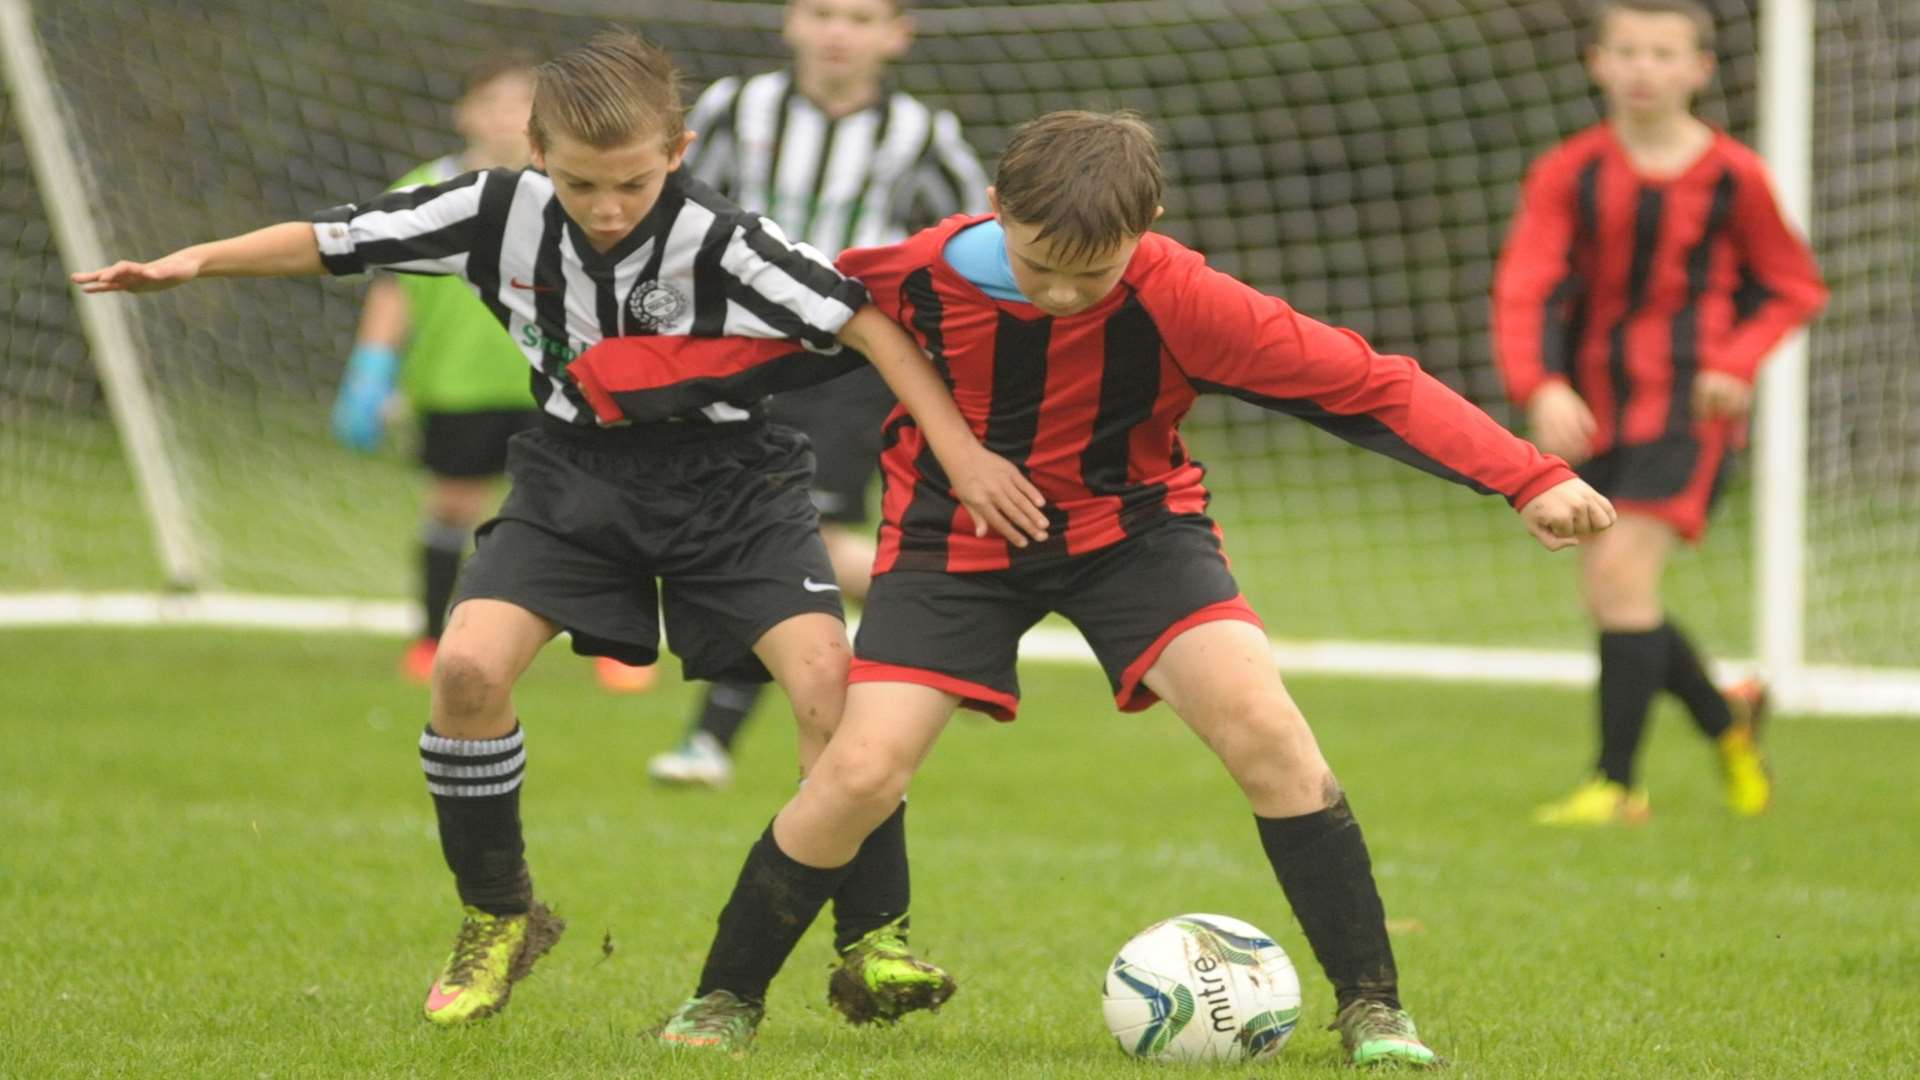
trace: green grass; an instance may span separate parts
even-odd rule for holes
[[[397,642],[327,636],[90,630],[0,634],[5,751],[0,760],[0,1076],[687,1076],[1148,1077],[1164,1072],[1123,1060],[1103,1031],[1096,990],[1104,965],[1124,938],[1157,918],[1194,909],[1235,914],[1274,932],[1303,968],[1308,1013],[1290,1046],[1259,1075],[1342,1077],[1326,991],[1264,863],[1244,807],[1216,762],[1166,712],[1114,715],[1095,670],[1028,665],[1023,720],[1010,727],[965,718],[954,725],[913,790],[916,942],[963,981],[947,1010],[883,1031],[850,1031],[822,1003],[828,945],[817,927],[776,984],[761,1044],[745,1063],[666,1057],[638,1036],[688,990],[740,856],[792,785],[791,728],[769,707],[746,735],[739,787],[730,796],[656,791],[640,777],[646,756],[674,740],[692,697],[682,685],[630,700],[599,695],[583,662],[556,648],[540,658],[519,697],[532,759],[524,803],[536,880],[573,926],[502,1017],[467,1031],[430,1031],[415,1010],[457,922],[413,748],[426,696],[390,676]],[[1528,826],[1528,807],[1574,782],[1589,752],[1585,696],[1549,691],[1298,679],[1293,684],[1368,829],[1410,1006],[1461,1077],[1618,1076],[1836,1077],[1910,1074],[1920,1030],[1920,867],[1912,841],[1920,724],[1788,718],[1775,732],[1784,795],[1769,819],[1735,822],[1720,810],[1706,753],[1676,714],[1661,715],[1646,761],[1656,820],[1644,831],[1567,834]],[[1249,1075],[1222,1067],[1176,1075]]]

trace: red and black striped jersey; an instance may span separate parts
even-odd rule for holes
[[[1586,400],[1596,417],[1595,453],[1618,444],[1640,444],[1691,431],[1690,397],[1698,370],[1722,371],[1751,381],[1769,350],[1822,307],[1827,295],[1808,247],[1785,221],[1772,194],[1764,164],[1751,150],[1719,131],[1705,154],[1677,176],[1662,179],[1640,175],[1607,123],[1576,133],[1537,160],[1525,180],[1519,207],[1498,266],[1493,293],[1494,347],[1510,396],[1523,405],[1545,380],[1565,380]]]
[[[1306,419],[1342,437],[1482,491],[1502,493],[1518,505],[1573,475],[1558,459],[1543,455],[1403,356],[1378,354],[1356,333],[1322,324],[1206,265],[1201,255],[1160,234],[1147,234],[1112,294],[1085,312],[1057,319],[1028,304],[991,299],[944,261],[943,248],[956,231],[985,218],[956,216],[897,245],[846,251],[837,266],[864,284],[878,305],[916,337],[946,380],[962,415],[986,447],[1016,463],[1048,499],[1049,541],[1018,550],[993,534],[980,539],[912,418],[899,408],[888,420],[882,460],[885,489],[876,574],[903,568],[969,572],[1094,551],[1177,515],[1201,513],[1208,502],[1203,466],[1189,455],[1177,428],[1199,394],[1218,391]]]

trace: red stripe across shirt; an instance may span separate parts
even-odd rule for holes
[[[1545,380],[1565,380],[1586,400],[1597,421],[1594,452],[1619,444],[1642,444],[1691,431],[1690,399],[1694,375],[1713,369],[1752,381],[1763,358],[1786,334],[1817,312],[1827,297],[1811,254],[1780,213],[1760,158],[1737,141],[1717,131],[1708,150],[1678,176],[1652,179],[1637,172],[1609,125],[1602,123],[1575,134],[1541,157],[1530,170],[1496,276],[1493,307],[1495,351],[1511,397],[1523,405]]]

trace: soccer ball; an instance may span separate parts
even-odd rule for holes
[[[1257,1060],[1279,1053],[1298,1020],[1301,995],[1297,973],[1285,951],[1264,932],[1238,919],[1212,914],[1186,914],[1154,924],[1126,942],[1107,970],[1102,1005],[1107,1026],[1125,1053],[1144,1059],[1185,1062]]]

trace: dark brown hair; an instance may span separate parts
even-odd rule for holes
[[[684,132],[684,112],[679,73],[667,53],[634,33],[610,29],[594,36],[588,44],[541,64],[535,71],[536,85],[528,134],[534,146],[545,149],[553,135],[563,135],[602,150],[651,134],[657,134],[666,146],[672,146]]]
[[[1686,17],[1694,24],[1697,47],[1704,51],[1712,51],[1714,47],[1715,25],[1711,10],[1700,0],[1599,0],[1594,4],[1589,28],[1590,40],[1597,45],[1604,35],[1607,18],[1615,11],[1626,11],[1651,14],[1676,14]]]
[[[1139,113],[1124,109],[1116,112],[1064,111],[1047,114],[1019,126],[1003,152],[994,184],[1002,213],[1011,220],[1040,227],[1035,239],[1050,241],[1062,258],[1073,259],[1103,252],[1148,230],[1157,215],[1165,185],[1155,134]]]

